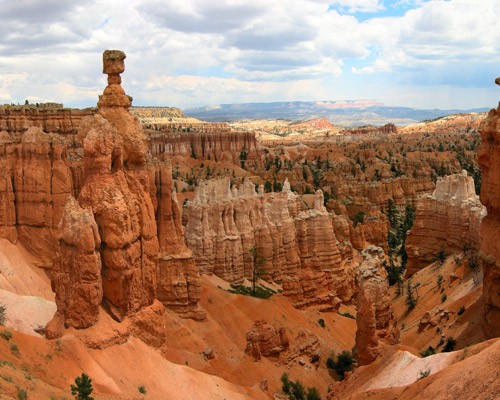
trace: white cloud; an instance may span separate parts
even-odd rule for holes
[[[147,104],[150,95],[150,104],[177,103],[195,104],[212,103],[215,98],[228,102],[251,98],[264,101],[294,95],[311,98],[324,94],[323,99],[332,99],[341,94],[374,98],[369,84],[386,73],[393,74],[394,79],[386,83],[395,89],[395,80],[404,81],[408,86],[421,87],[428,78],[436,85],[472,86],[480,78],[472,71],[482,65],[500,64],[500,3],[496,0],[429,0],[400,0],[405,15],[388,17],[382,0],[284,0],[273,2],[266,0],[138,0],[134,2],[115,0],[90,1],[85,3],[67,2],[58,7],[59,1],[20,0],[5,5],[0,11],[0,91],[2,99],[48,98],[58,94],[65,103],[93,105],[105,81],[101,71],[101,52],[107,48],[119,48],[128,54],[123,84],[131,95]],[[356,12],[373,13],[371,18],[359,21]],[[446,75],[447,65],[453,65],[454,73]],[[463,77],[457,71],[458,65],[464,70]]]

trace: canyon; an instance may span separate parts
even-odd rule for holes
[[[69,386],[82,371],[93,378],[96,399],[193,398],[270,399],[283,397],[281,379],[284,373],[308,387],[316,387],[324,398],[450,398],[466,392],[469,398],[491,398],[500,391],[497,376],[487,366],[499,363],[498,247],[495,240],[498,227],[498,123],[500,108],[486,114],[456,115],[402,127],[393,125],[344,128],[323,119],[291,123],[281,120],[207,123],[185,115],[177,108],[134,107],[121,85],[125,54],[115,49],[103,53],[103,70],[108,82],[94,109],[76,110],[53,104],[0,107],[0,303],[6,306],[5,327],[0,328],[1,375],[0,393],[13,397],[22,386],[27,388],[31,400],[69,396]],[[328,365],[334,357],[348,351],[356,360],[353,371],[346,372],[344,381]],[[443,351],[452,338],[456,351]],[[448,393],[438,389],[455,381]]]

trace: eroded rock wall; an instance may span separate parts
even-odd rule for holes
[[[481,143],[478,152],[478,161],[481,167],[482,177],[482,184],[480,198],[487,210],[487,214],[481,222],[481,256],[484,273],[483,290],[485,305],[485,318],[484,327],[487,334],[492,337],[500,336],[500,243],[498,239],[500,234],[500,103],[498,109],[492,109],[480,127]]]
[[[353,295],[344,275],[345,268],[333,227],[332,216],[324,209],[322,191],[317,191],[313,208],[307,209],[290,189],[289,185],[286,181],[282,192],[265,195],[261,187],[257,193],[254,185],[246,180],[240,188],[230,188],[229,179],[215,181],[207,181],[198,188],[194,199],[185,206],[186,234],[186,241],[201,272],[216,275],[231,282],[241,282],[244,278],[251,279],[253,268],[252,249],[256,249],[263,262],[262,268],[266,273],[264,278],[282,283],[284,294],[290,297],[295,306],[300,307],[315,304],[337,305],[340,301],[337,296],[337,287],[341,296],[346,299]]]
[[[18,239],[38,258],[42,267],[51,268],[56,240],[56,235],[55,231],[60,220],[66,199],[72,192],[72,178],[69,163],[66,156],[66,149],[64,138],[56,134],[47,134],[35,127],[29,127],[19,140],[15,139],[11,134],[3,131],[0,135],[0,151],[2,155],[0,163],[0,236],[10,240],[15,243]]]
[[[479,229],[481,220],[485,214],[485,209],[481,204],[478,197],[475,193],[473,178],[468,176],[466,170],[461,173],[439,178],[436,184],[436,188],[432,195],[426,195],[417,202],[415,222],[406,239],[406,248],[408,256],[408,273],[412,274],[437,258],[438,253],[442,251],[447,255],[467,249],[479,250]]]

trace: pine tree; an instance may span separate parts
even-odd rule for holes
[[[76,377],[75,381],[75,385],[71,385],[71,393],[75,396],[75,400],[93,400],[95,399],[89,395],[93,392],[92,384],[92,380],[83,372],[82,375],[78,377]]]

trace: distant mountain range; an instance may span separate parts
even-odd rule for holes
[[[348,127],[366,125],[374,125],[379,126],[388,123],[393,123],[397,125],[407,125],[417,122],[433,119],[452,114],[479,112],[489,111],[486,108],[459,110],[420,109],[392,106],[386,106],[382,103],[371,100],[346,100],[344,101],[288,102],[225,104],[183,109],[183,113],[201,120],[216,122],[250,119],[269,119],[308,120],[321,117],[329,119],[334,124]]]

